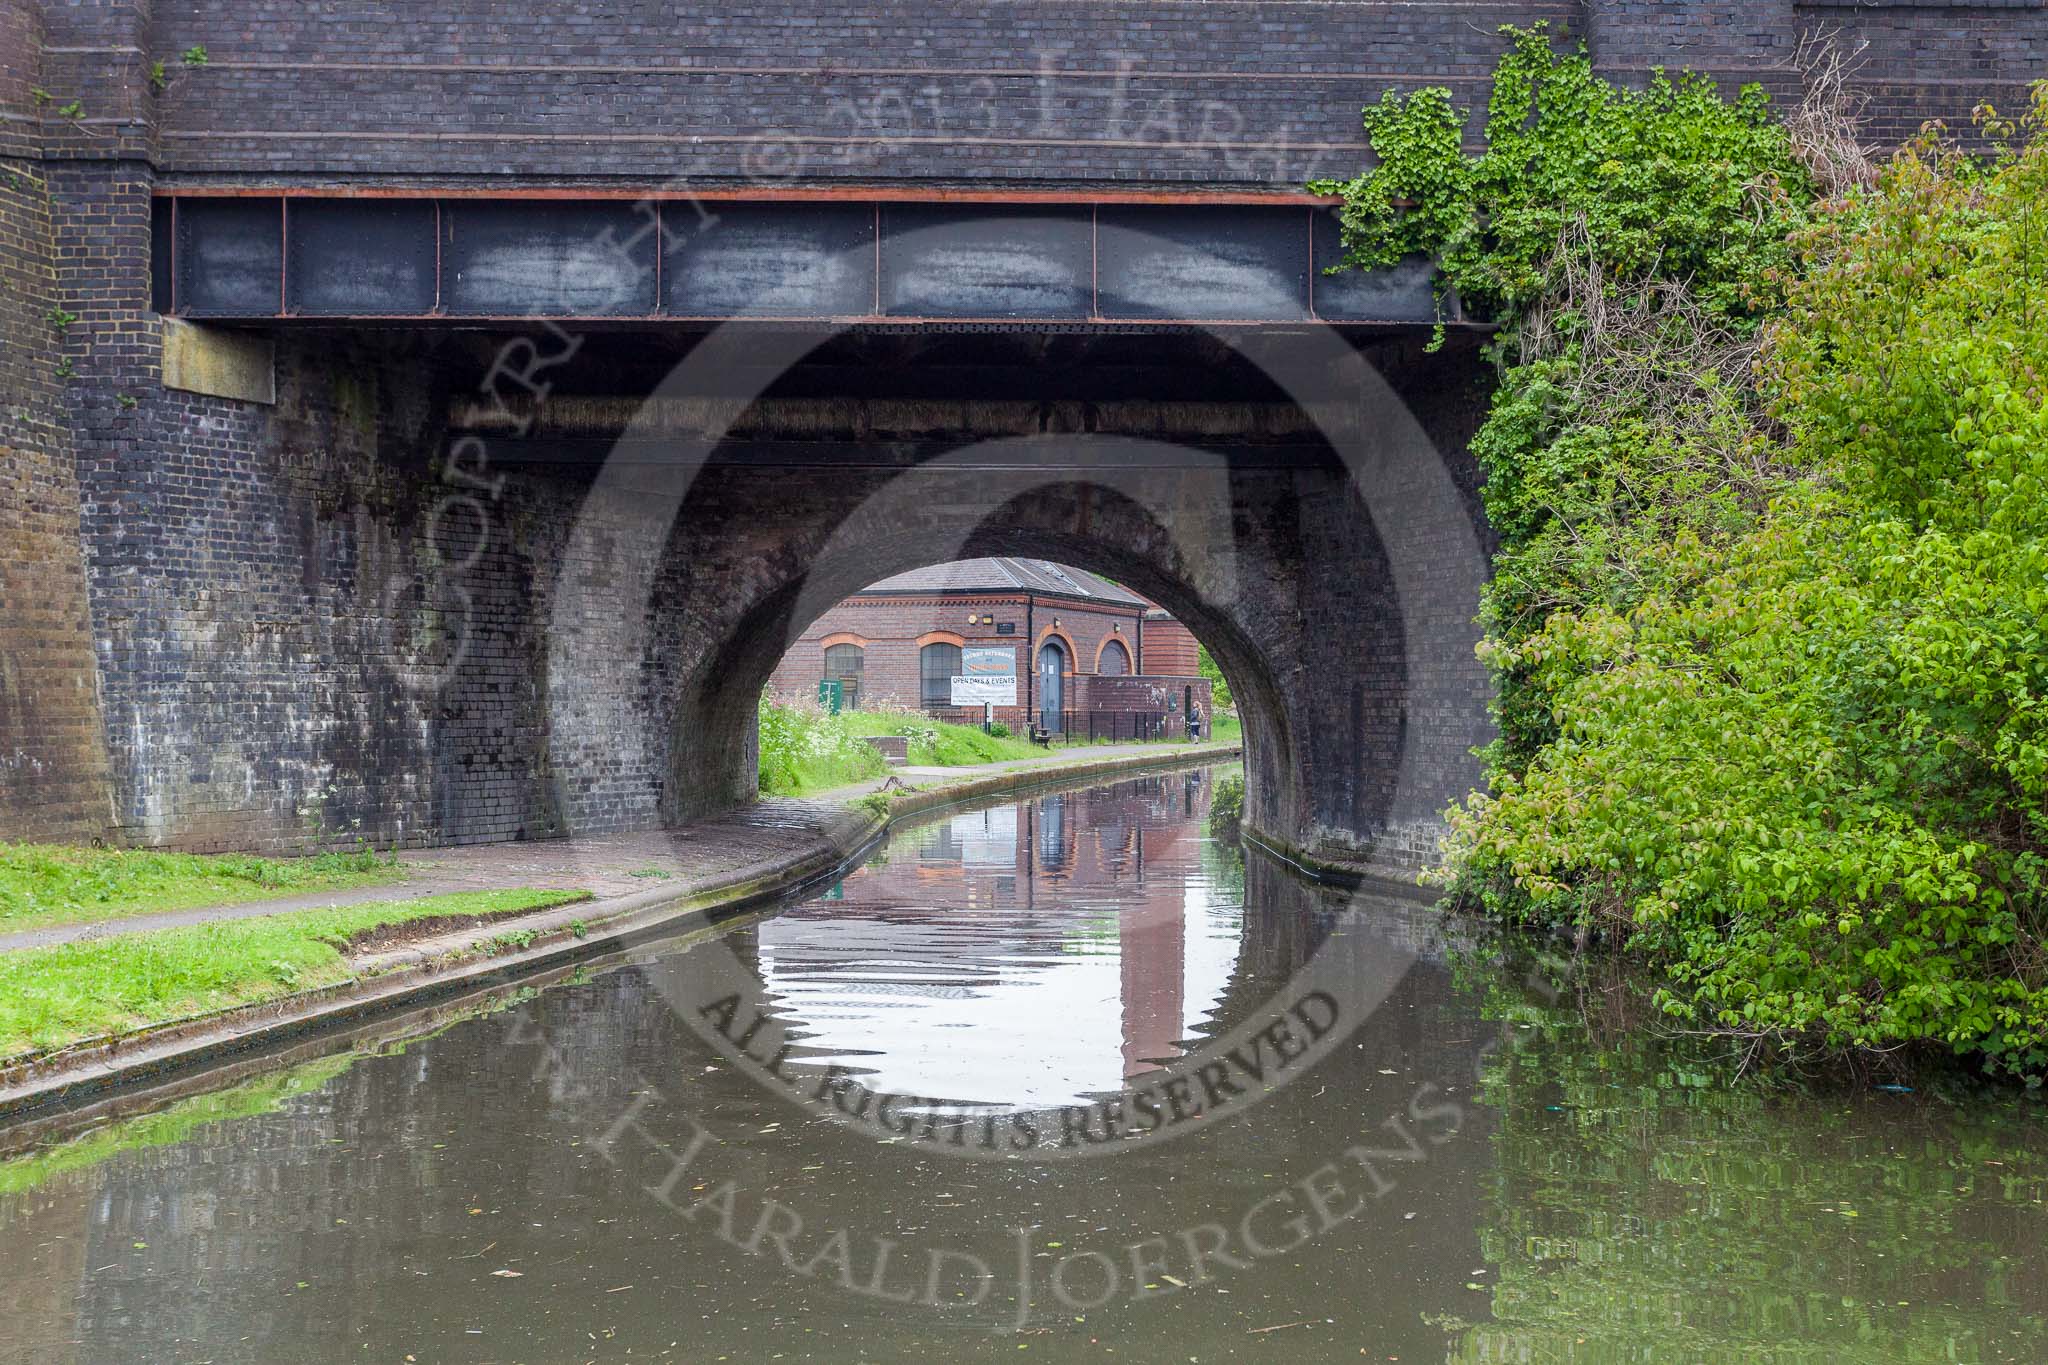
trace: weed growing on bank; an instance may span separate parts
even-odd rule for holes
[[[866,744],[847,722],[848,712],[835,717],[814,703],[770,701],[765,695],[759,705],[758,787],[763,795],[801,796],[850,785],[883,775],[888,770],[884,758],[873,746]]]
[[[1218,779],[1212,791],[1209,819],[1209,828],[1213,837],[1225,843],[1235,845],[1241,840],[1245,789],[1245,778],[1242,772],[1235,772]]]
[[[908,742],[908,762],[920,766],[966,766],[1046,755],[1046,750],[1007,733],[1000,736],[982,731],[979,726],[952,724],[933,720],[921,713],[895,709],[879,709],[847,713],[843,718],[855,734],[865,736],[903,736]]]

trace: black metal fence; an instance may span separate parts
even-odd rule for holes
[[[1159,711],[1118,711],[1069,710],[1058,713],[1058,723],[1049,739],[1056,744],[1110,743],[1185,738],[1185,726],[1179,714]],[[982,708],[929,705],[923,709],[932,719],[954,724],[979,726],[984,718]],[[1033,712],[1033,719],[1042,722],[1044,713]],[[1021,727],[1011,726],[1023,738],[1026,733]]]

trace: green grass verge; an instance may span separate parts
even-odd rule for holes
[[[300,859],[273,859],[244,855],[198,855],[140,850],[101,850],[49,845],[0,843],[0,933],[296,894],[391,883],[405,875],[394,857],[373,852],[324,854]]]
[[[829,715],[807,701],[788,704],[763,701],[760,713],[760,789],[765,795],[806,796],[849,786],[886,774],[887,765],[864,738],[896,734],[908,739],[908,762],[915,766],[969,766],[1049,756],[1048,751],[1019,736],[991,736],[976,726],[937,722],[918,712],[877,709]],[[1213,734],[1205,733],[1204,742],[1240,742],[1242,728],[1234,716],[1216,721]],[[1052,751],[1087,749],[1088,741],[1066,739]],[[1184,743],[1184,731],[1174,728],[1159,744]]]
[[[920,766],[968,766],[1044,755],[1045,750],[1020,737],[994,737],[973,726],[934,721],[918,713],[879,710],[844,713],[840,718],[853,734],[863,736],[899,735],[909,739],[908,762]]]
[[[312,910],[118,936],[0,954],[0,1060],[32,1053],[348,981],[347,945],[379,929],[425,921],[481,919],[587,900],[589,892],[522,888]]]
[[[852,731],[848,715],[831,716],[810,702],[776,703],[763,697],[759,706],[759,750],[758,767],[759,789],[763,795],[801,796],[854,784],[883,774],[888,768],[881,755]]]

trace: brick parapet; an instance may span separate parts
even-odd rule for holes
[[[1312,175],[1348,175],[1367,159],[1358,111],[1388,90],[1445,84],[1462,107],[1482,112],[1504,25],[1549,24],[1562,42],[1587,39],[1603,71],[1634,80],[1653,66],[1700,68],[1731,84],[1760,80],[1782,97],[1798,87],[1788,62],[1802,35],[1832,28],[1856,50],[1877,134],[1896,141],[1931,114],[1957,121],[1982,97],[2008,101],[2048,63],[2048,10],[2015,0],[1911,5],[1771,0],[1539,0],[1253,4],[1222,0],[1110,0],[1092,5],[966,0],[880,11],[847,0],[600,10],[566,29],[553,9],[457,0],[414,25],[315,11],[279,0],[200,0],[165,9],[154,22],[154,49],[170,53],[204,42],[215,58],[163,100],[163,167],[172,177],[261,181],[495,177],[502,183],[634,182],[1143,184],[1294,189]]]

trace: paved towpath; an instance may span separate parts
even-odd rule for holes
[[[886,776],[802,799],[767,798],[744,810],[676,829],[531,842],[430,849],[402,855],[403,879],[387,884],[55,926],[0,935],[0,952],[304,910],[412,899],[454,892],[528,888],[589,890],[598,900],[587,911],[601,914],[604,901],[657,888],[672,880],[695,880],[757,864],[795,836],[813,835],[850,800],[891,783],[944,786],[999,774],[1045,769],[1047,778],[1074,764],[1124,756],[1215,753],[1220,760],[1232,745],[1179,746],[1155,743],[1093,746],[1054,752],[1049,756],[962,767],[897,767]]]

